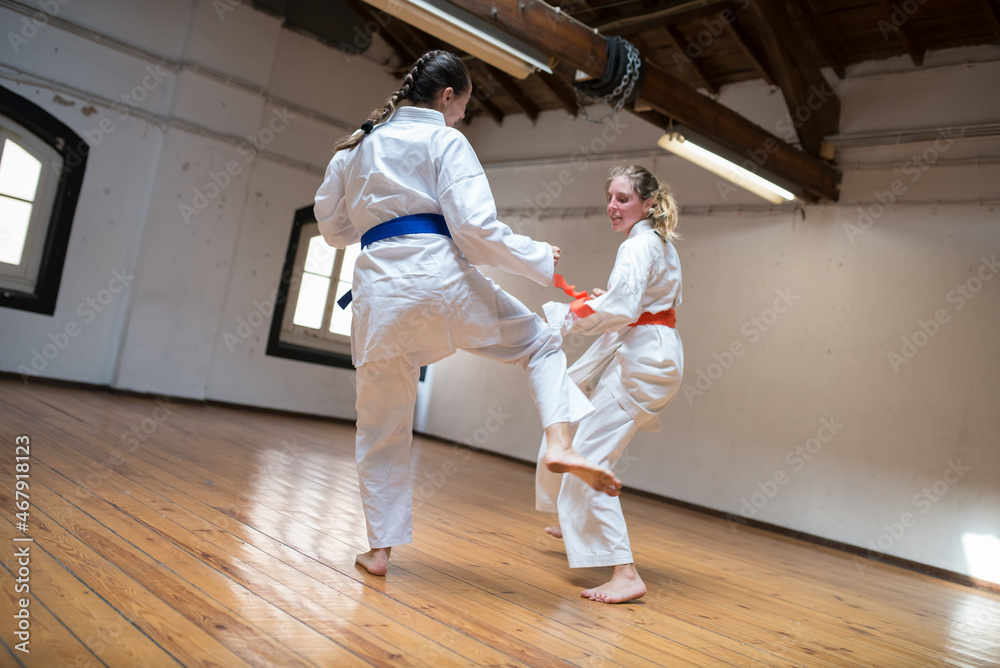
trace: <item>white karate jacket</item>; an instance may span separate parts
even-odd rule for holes
[[[495,204],[483,168],[464,134],[446,126],[443,115],[435,109],[400,107],[387,122],[379,125],[356,148],[335,153],[315,198],[314,211],[322,234],[329,245],[340,249],[360,240],[362,234],[376,225],[412,213],[442,213],[454,240],[433,234],[399,236],[370,244],[358,257],[353,278],[352,354],[355,366],[401,354],[416,353],[421,364],[429,364],[459,349],[491,345],[500,341],[495,284],[471,265],[487,265],[528,277],[542,285],[550,284],[553,273],[552,246],[512,232],[508,226],[497,220]]]
[[[571,311],[567,303],[549,302],[543,306],[547,321],[565,335],[572,332],[601,335],[569,370],[570,377],[589,395],[597,382],[607,383],[618,401],[644,431],[658,430],[657,413],[663,409],[680,387],[683,369],[683,349],[677,329],[662,325],[629,326],[644,312],[655,313],[679,306],[682,300],[681,268],[678,255],[672,243],[663,241],[655,232],[649,219],[636,224],[619,248],[606,293],[586,302],[595,313],[581,318]]]

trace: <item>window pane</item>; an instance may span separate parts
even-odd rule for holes
[[[32,209],[32,205],[27,203],[0,196],[0,262],[16,265],[20,265]]]
[[[0,163],[0,193],[30,201],[34,201],[41,171],[41,162],[11,140],[6,138]]]
[[[336,255],[336,250],[329,246],[325,241],[322,236],[315,236],[310,239],[305,264],[305,271],[323,276],[329,277],[332,272]]]
[[[345,309],[341,309],[336,303],[333,308],[333,313],[331,319],[330,332],[347,336],[351,336],[352,309],[350,305]],[[349,281],[339,281],[337,285],[336,298],[339,300],[344,293],[351,289],[351,282]]]
[[[293,318],[293,324],[300,326],[318,329],[322,327],[327,295],[329,290],[330,279],[305,272],[302,277],[299,293]]]

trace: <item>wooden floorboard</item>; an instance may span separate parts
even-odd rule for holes
[[[4,445],[0,475],[0,529],[10,540],[0,560],[0,576],[8,583],[1,598],[0,665],[40,666],[630,666],[1000,666],[1000,596],[634,495],[623,495],[638,565],[650,589],[646,598],[614,607],[579,598],[579,590],[607,574],[603,569],[568,570],[560,543],[539,530],[549,518],[534,511],[532,467],[420,437],[414,443],[416,517],[414,544],[395,549],[388,578],[373,577],[352,565],[355,553],[367,547],[353,456],[353,426],[341,422],[35,383],[0,378],[0,423]],[[29,530],[17,531],[14,437],[31,437]],[[30,594],[15,593],[17,537],[30,536]],[[24,596],[30,597],[30,655],[18,650],[14,614]]]

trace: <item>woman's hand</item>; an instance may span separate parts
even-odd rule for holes
[[[557,265],[561,255],[561,251],[559,247],[553,245],[552,247],[553,261],[555,267]]]
[[[595,297],[602,295],[606,293],[606,290],[604,290],[600,288],[593,288],[591,292],[591,294]]]

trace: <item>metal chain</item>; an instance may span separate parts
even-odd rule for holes
[[[628,53],[628,65],[621,81],[610,94],[595,98],[585,94],[575,87],[574,89],[578,106],[582,114],[587,121],[594,124],[600,124],[611,118],[619,112],[631,94],[638,79],[641,62],[638,49],[628,41],[624,42]],[[588,114],[585,103],[591,103],[604,102],[609,104],[617,98],[611,112],[599,119],[594,119]]]

